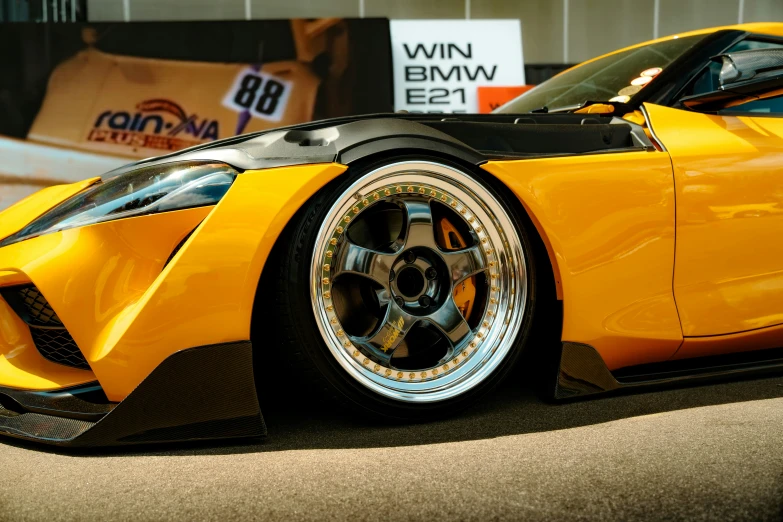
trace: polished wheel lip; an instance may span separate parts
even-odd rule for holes
[[[318,232],[311,262],[311,296],[316,322],[329,351],[352,378],[379,395],[405,403],[427,403],[447,400],[461,395],[484,381],[499,365],[511,349],[526,311],[527,289],[527,269],[521,240],[508,214],[490,192],[462,171],[442,164],[425,161],[402,161],[378,168],[366,174],[345,190],[329,210]],[[474,231],[480,231],[481,246],[491,269],[489,281],[491,292],[483,317],[470,342],[447,364],[426,371],[414,370],[400,370],[383,367],[371,360],[355,346],[340,326],[331,299],[330,260],[350,222],[366,208],[385,196],[415,194],[444,201],[471,223]]]

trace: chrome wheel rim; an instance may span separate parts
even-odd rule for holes
[[[498,367],[511,350],[526,310],[527,278],[522,242],[505,209],[488,190],[460,170],[436,163],[411,161],[392,164],[372,171],[355,182],[333,203],[318,233],[311,263],[311,297],[316,321],[329,352],[351,377],[377,394],[402,402],[421,403],[442,401],[457,397],[479,385]],[[462,248],[445,250],[436,238],[434,210],[461,221],[459,225],[471,242]],[[381,248],[359,244],[355,230],[368,231],[365,236],[380,236],[377,215],[392,216],[396,206],[401,214],[399,234]],[[464,281],[478,282],[483,298],[466,317],[454,298]],[[353,317],[366,311],[360,307],[375,309],[375,323],[363,327],[369,331],[357,331]],[[430,359],[419,355],[425,351],[412,338],[435,338],[429,334],[441,335],[441,340],[430,343]],[[361,292],[371,295],[371,305],[344,297]],[[371,292],[360,289],[371,284]]]

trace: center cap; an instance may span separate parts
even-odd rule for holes
[[[407,266],[401,270],[397,277],[397,287],[401,295],[408,298],[415,298],[419,296],[425,288],[425,278],[419,268],[414,266]]]

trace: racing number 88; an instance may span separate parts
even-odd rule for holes
[[[283,94],[284,88],[283,84],[272,79],[268,79],[265,83],[262,77],[250,74],[248,74],[243,77],[238,90],[234,98],[234,102],[245,109],[249,109],[256,100],[255,111],[263,114],[270,115],[274,113],[278,105],[280,97]],[[263,85],[263,88],[259,96],[258,91]]]

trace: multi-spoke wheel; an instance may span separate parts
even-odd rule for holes
[[[336,395],[379,415],[394,417],[414,417],[464,404],[486,392],[505,375],[521,349],[529,326],[533,303],[533,269],[528,243],[518,215],[499,193],[464,171],[444,164],[421,161],[405,161],[382,166],[345,180],[329,194],[319,195],[310,208],[317,209],[302,216],[288,245],[278,290],[280,318],[295,338],[289,340],[299,365],[312,366]]]

